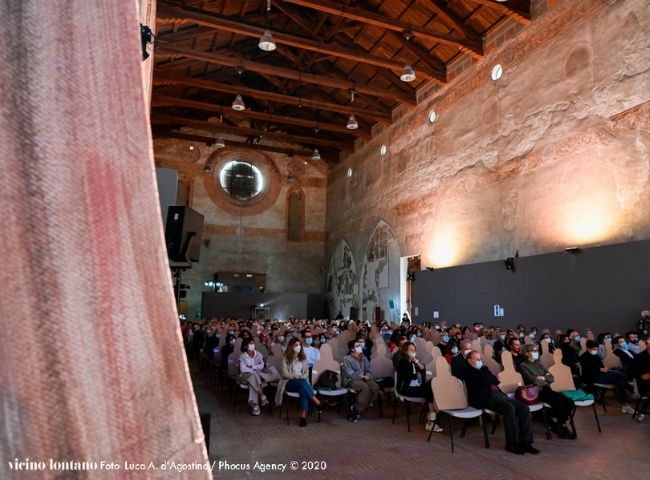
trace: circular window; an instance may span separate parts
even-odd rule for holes
[[[221,170],[219,176],[220,186],[232,197],[241,201],[247,201],[257,196],[264,188],[264,178],[259,168],[252,164],[244,161],[234,160],[225,164]]]
[[[500,64],[496,64],[493,68],[491,72],[491,76],[492,80],[496,81],[502,78],[503,72],[503,68]]]

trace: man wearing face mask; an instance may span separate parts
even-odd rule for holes
[[[472,407],[480,409],[487,408],[503,416],[507,443],[505,449],[509,452],[520,455],[526,453],[536,454],[540,451],[533,446],[533,434],[528,406],[504,394],[498,387],[499,381],[482,362],[482,354],[477,351],[472,351],[468,356],[468,363],[471,368],[466,369],[466,382],[468,402]]]
[[[307,330],[303,330],[303,351],[306,357],[308,366],[310,372],[316,362],[320,360],[321,356],[319,350],[313,346],[313,336],[311,331]]]
[[[464,382],[465,373],[468,367],[468,363],[466,358],[472,350],[472,342],[468,339],[460,341],[460,354],[453,357],[451,365],[451,371],[452,375]]]
[[[347,388],[354,390],[356,394],[356,398],[355,405],[351,406],[350,419],[353,422],[358,422],[361,413],[365,411],[370,405],[376,402],[380,391],[380,387],[373,379],[370,363],[363,353],[365,345],[364,340],[350,341],[349,344],[350,354],[343,358],[342,375],[343,384]]]
[[[579,377],[581,372],[579,367],[580,361],[580,353],[581,349],[580,342],[581,338],[578,332],[573,329],[567,329],[567,337],[561,336],[560,348],[562,352],[562,363],[570,368],[573,376]]]
[[[637,332],[630,331],[625,334],[625,339],[628,346],[628,350],[634,354],[637,355],[641,353],[641,349],[638,345],[638,336]]]
[[[507,342],[506,337],[506,333],[500,329],[497,334],[497,338],[493,346],[493,358],[497,363],[501,364],[501,356],[502,352],[506,349]]]

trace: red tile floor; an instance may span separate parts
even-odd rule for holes
[[[460,428],[454,430],[456,452],[451,454],[448,433],[434,434],[430,443],[426,441],[428,433],[412,414],[412,431],[408,433],[402,408],[395,424],[391,424],[392,407],[384,403],[384,418],[380,418],[376,407],[364,415],[358,423],[352,424],[334,409],[328,410],[318,424],[315,412],[306,428],[299,428],[297,408],[293,402],[289,426],[284,416],[278,419],[278,409],[264,409],[260,417],[249,415],[244,394],[240,394],[241,411],[237,411],[231,397],[217,385],[214,375],[200,372],[193,366],[192,374],[199,410],[211,413],[210,461],[216,461],[213,473],[215,479],[266,478],[333,478],[337,480],[416,479],[530,479],[569,478],[592,479],[623,478],[627,480],[650,478],[650,418],[643,423],[633,421],[630,415],[622,414],[614,398],[608,397],[607,414],[599,404],[598,411],[603,432],[599,435],[591,408],[579,409],[575,417],[578,440],[546,439],[541,421],[534,421],[535,446],[541,450],[541,454],[517,456],[504,451],[504,435],[502,425],[490,439],[491,449],[484,449],[482,430],[478,424],[470,425],[465,438],[458,438]],[[286,470],[261,472],[259,464],[286,464]],[[309,461],[318,462],[323,470],[301,470]],[[227,470],[225,464],[247,464],[243,470]],[[299,470],[290,470],[291,462],[297,462]],[[442,425],[447,430],[446,417]]]

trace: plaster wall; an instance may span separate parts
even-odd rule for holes
[[[611,2],[595,0],[561,1],[521,31],[515,39],[501,45],[444,87],[432,91],[426,100],[331,171],[328,181],[327,226],[328,235],[327,258],[341,240],[347,240],[359,265],[378,220],[385,220],[396,234],[401,255],[422,255],[422,267],[443,267],[489,261],[518,255],[526,256],[559,251],[570,245],[582,247],[650,239],[650,13],[646,0]],[[495,83],[489,73],[496,62],[504,66],[505,76]],[[429,125],[427,115],[435,109],[440,120]],[[387,143],[390,154],[381,158],[378,148]]]

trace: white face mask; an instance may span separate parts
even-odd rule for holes
[[[408,352],[410,358],[415,358],[416,356],[416,352],[412,351],[413,352]]]
[[[300,353],[301,349],[301,346],[299,345],[295,345],[293,348],[294,352],[296,353]]]
[[[283,336],[278,336],[277,338],[278,342],[283,342],[285,339],[285,337]]]
[[[598,350],[591,350],[588,352],[592,355],[596,355],[598,354]]]
[[[455,355],[458,353],[458,348],[456,347],[452,347],[451,352],[454,356]]]
[[[249,351],[255,351],[255,346],[254,344],[250,344],[247,346],[248,350]]]
[[[357,346],[355,347],[355,351],[357,354],[361,354],[363,351],[363,346]]]
[[[532,352],[532,358],[535,362],[536,361],[539,359],[539,352]]]
[[[466,357],[470,354],[472,350],[471,349],[467,349],[463,351],[463,356]]]

